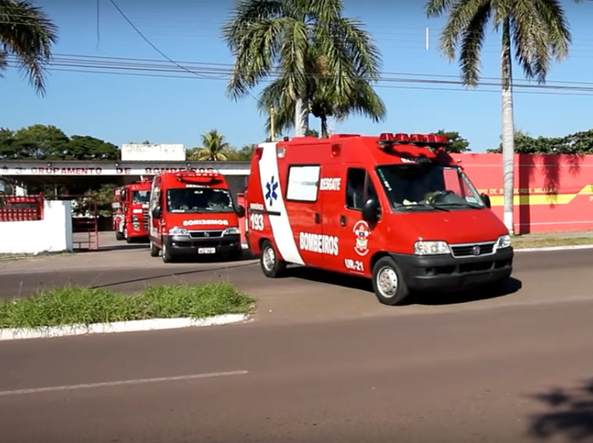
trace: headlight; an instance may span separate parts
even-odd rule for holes
[[[443,241],[419,241],[415,243],[414,251],[416,255],[425,255],[448,254],[451,252],[449,247],[447,243]]]
[[[511,247],[511,239],[509,235],[504,235],[500,237],[499,237],[496,245],[497,249],[502,249]]]
[[[222,235],[236,235],[240,234],[240,229],[237,227],[229,227],[224,230]]]
[[[173,227],[169,229],[169,235],[183,236],[187,236],[189,235],[189,231],[185,228],[179,227]]]

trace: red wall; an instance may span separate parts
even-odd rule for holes
[[[593,155],[533,155],[515,154],[514,195],[514,220],[516,233],[558,232],[593,229]],[[503,212],[503,175],[501,154],[452,154],[453,159],[458,160],[478,190],[490,196],[493,210],[502,220]]]

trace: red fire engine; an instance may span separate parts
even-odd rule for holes
[[[187,171],[167,173],[156,176],[153,181],[150,205],[150,253],[154,258],[160,254],[163,262],[172,262],[177,256],[222,255],[231,258],[239,258],[242,254],[241,233],[239,218],[245,216],[244,207],[236,204],[233,199],[224,176],[212,168],[203,168],[198,171]]]
[[[371,278],[375,293],[381,303],[392,305],[401,303],[412,290],[460,289],[472,285],[494,285],[504,282],[512,273],[513,251],[507,228],[491,210],[488,196],[479,194],[460,165],[443,151],[449,139],[434,135],[385,134],[378,136],[334,135],[326,139],[302,137],[261,144],[255,150],[248,184],[247,205],[249,247],[256,254],[260,253],[261,268],[267,277],[277,277],[289,263]]]
[[[113,223],[117,240],[121,240],[125,239],[128,243],[139,240],[148,240],[149,233],[148,218],[148,212],[151,184],[151,179],[143,179],[141,181],[129,184],[115,190],[115,196],[113,206],[114,210]]]

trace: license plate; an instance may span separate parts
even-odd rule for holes
[[[198,254],[215,254],[216,250],[216,248],[198,248]]]

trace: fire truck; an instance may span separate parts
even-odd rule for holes
[[[129,243],[136,241],[147,241],[149,236],[149,225],[148,208],[150,197],[151,179],[143,179],[141,181],[129,184],[115,190],[115,195],[114,202],[112,206],[114,210],[113,224],[117,240],[125,240]]]
[[[166,173],[156,176],[153,182],[150,203],[150,255],[154,257],[160,256],[164,262],[171,262],[182,255],[187,257],[210,256],[214,255],[230,258],[239,258],[242,254],[240,220],[245,214],[244,207],[239,205],[234,201],[224,176],[212,168],[202,168],[197,171],[186,171]]]

